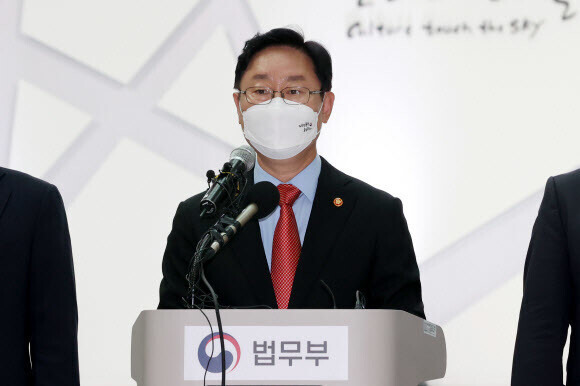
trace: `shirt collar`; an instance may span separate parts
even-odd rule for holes
[[[316,191],[321,169],[321,158],[317,154],[315,158],[310,164],[291,180],[287,183],[295,186],[307,197],[310,202],[314,201]],[[265,181],[270,182],[276,186],[283,183],[276,178],[272,176],[262,169],[257,160],[256,159],[254,170],[254,183]]]

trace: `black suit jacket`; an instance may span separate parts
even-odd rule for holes
[[[522,302],[513,362],[512,385],[554,386],[562,384],[563,375],[562,360],[563,350],[567,337],[568,327],[571,326],[572,331],[567,368],[567,385],[580,385],[580,344],[578,335],[580,328],[580,170],[567,174],[550,178],[547,183],[544,196],[534,228],[526,260],[524,274],[524,293]]]
[[[424,318],[420,279],[411,239],[403,213],[401,201],[384,192],[374,188],[339,171],[322,158],[321,172],[291,294],[289,308],[332,308],[332,299],[322,280],[329,286],[336,299],[337,308],[354,308],[357,290],[363,290],[369,308],[400,309]],[[278,308],[257,220],[251,220],[215,258],[206,264],[206,276],[216,291],[222,306],[240,307],[263,306]],[[200,237],[214,221],[199,221],[201,193],[179,204],[163,259],[163,278],[161,283],[159,308],[182,308],[187,294],[186,270]],[[342,198],[344,204],[338,208],[333,202],[336,197]]]
[[[71,247],[66,216],[61,196],[54,186],[21,173],[0,168],[0,374],[0,384],[10,386],[79,386],[77,343],[77,311]]]

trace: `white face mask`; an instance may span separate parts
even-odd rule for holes
[[[244,136],[258,152],[271,159],[287,159],[296,156],[312,143],[319,133],[318,128],[318,116],[322,108],[317,112],[305,105],[290,105],[284,102],[282,98],[276,97],[267,105],[254,105],[242,113],[244,125]]]

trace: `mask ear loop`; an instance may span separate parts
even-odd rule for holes
[[[241,95],[243,94],[239,93],[238,94],[239,96],[238,101],[238,105],[239,111],[243,118],[243,113],[241,109],[241,97],[242,99]]]
[[[326,93],[324,93],[322,103],[317,114],[317,121],[324,105],[325,97]],[[317,128],[317,133],[315,138],[318,137],[321,131],[322,130]],[[318,122],[315,123],[318,125]]]
[[[320,114],[324,105],[325,98],[326,92],[323,94],[323,98],[322,103],[317,114],[318,115]]]
[[[244,135],[244,137],[246,136],[245,133],[246,132],[245,127],[244,117],[243,112],[241,108],[241,105],[242,95],[243,94],[239,93],[238,104],[239,111],[242,117],[242,131]]]

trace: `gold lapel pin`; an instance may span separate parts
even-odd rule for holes
[[[336,197],[333,202],[336,207],[340,207],[342,206],[344,202],[343,201],[340,197]]]

